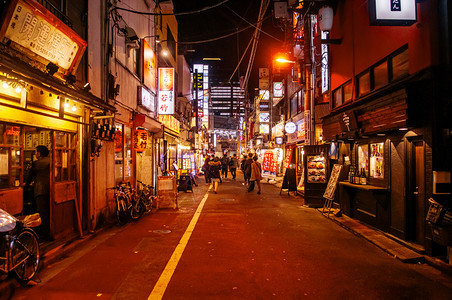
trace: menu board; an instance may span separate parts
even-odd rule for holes
[[[332,200],[334,199],[334,195],[339,176],[343,165],[335,164],[331,173],[331,176],[324,194],[323,197],[327,199]]]
[[[326,181],[326,174],[325,157],[320,155],[315,155],[309,156],[308,154],[307,159],[307,182],[310,183],[325,183]]]

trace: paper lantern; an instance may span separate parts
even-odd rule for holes
[[[330,31],[332,27],[334,14],[333,8],[329,6],[323,6],[319,11],[318,15],[318,19],[319,25],[321,31]]]

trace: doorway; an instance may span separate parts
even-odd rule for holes
[[[425,157],[425,145],[423,141],[418,139],[410,141],[409,154],[409,166],[408,170],[409,174],[408,179],[409,177],[407,204],[407,237],[417,243],[423,245],[425,237]]]

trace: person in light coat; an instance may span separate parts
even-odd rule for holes
[[[253,162],[251,165],[251,171],[250,184],[248,189],[248,193],[254,190],[255,182],[256,184],[257,182],[258,190],[257,194],[261,194],[261,189],[260,180],[262,180],[262,168],[261,164],[257,161],[258,158],[256,154],[253,158]]]

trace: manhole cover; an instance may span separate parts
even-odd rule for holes
[[[223,198],[218,200],[221,202],[234,202],[235,200],[236,199],[228,198]]]
[[[158,230],[153,230],[154,233],[163,234],[167,234],[171,233],[171,230],[162,230],[156,229]]]

